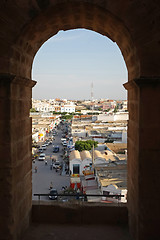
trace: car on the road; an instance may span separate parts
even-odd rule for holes
[[[65,141],[61,144],[65,147],[67,146],[67,142]]]
[[[38,154],[34,153],[36,154],[32,154],[32,160],[35,160],[38,156]]]
[[[59,146],[54,146],[53,149],[54,154],[55,153],[59,152]]]
[[[43,150],[46,150],[46,144],[43,144],[42,147]]]
[[[43,153],[43,149],[41,148],[39,148],[38,151],[39,153]]]
[[[49,145],[49,141],[47,140],[45,143],[46,147],[47,146]]]
[[[38,159],[40,161],[44,161],[45,159],[45,153],[41,153]]]
[[[54,167],[52,168],[59,169],[60,169],[61,165],[59,161],[55,161],[52,166]]]
[[[63,146],[63,142],[64,142],[68,139],[64,138],[61,138],[61,142]]]
[[[49,195],[49,199],[52,200],[57,200],[58,196],[57,195],[58,193],[56,189],[51,189]]]
[[[36,148],[40,148],[40,145],[36,144],[38,143],[34,143],[33,142],[32,147]]]

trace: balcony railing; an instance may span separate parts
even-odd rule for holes
[[[110,200],[107,200],[109,198],[113,198],[118,201],[116,203],[120,204],[121,197],[124,197],[124,195],[117,194],[113,195],[97,194],[90,194],[74,193],[68,193],[58,194],[60,193],[53,194],[55,193],[51,194],[49,194],[37,193],[33,195],[36,196],[37,196],[40,203],[41,197],[46,196],[47,198],[47,195],[49,200],[49,195],[51,199],[51,197],[55,197],[54,200],[63,202],[68,201],[68,202],[72,201],[72,202],[76,200],[78,201],[82,201],[87,202],[89,198],[99,197],[100,198],[104,198],[104,199],[106,198],[106,202]]]

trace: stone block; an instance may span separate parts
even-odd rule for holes
[[[139,117],[139,104],[140,103],[136,102],[131,101],[131,103],[130,101],[128,105],[129,113],[129,120],[136,121],[138,121]]]
[[[25,175],[23,179],[20,180],[22,181],[17,182],[16,187],[14,189],[14,193],[13,191],[14,197],[14,206],[18,207],[19,203],[21,203],[22,199],[27,195],[27,197],[30,191],[31,193],[32,189],[32,175],[31,171],[29,172],[27,172],[29,173]],[[23,195],[23,198],[22,197]]]
[[[13,156],[12,155],[11,150],[10,152],[11,148],[10,144],[3,144],[3,141],[0,141],[1,142],[0,147],[0,152],[1,154],[0,159],[1,165],[0,163],[0,168],[4,169],[11,168],[12,166],[11,160]]]
[[[128,220],[127,215],[128,217],[128,214],[126,206],[122,207],[109,206],[105,206],[101,204],[74,204],[56,203],[58,204],[45,203],[47,204],[36,205],[38,204],[33,204],[32,209],[32,216],[33,222],[43,223],[62,224],[108,224],[106,223],[115,224],[126,224]],[[55,217],[53,219],[53,213]]]
[[[5,121],[9,121],[10,119],[10,100],[8,99],[3,98],[1,99],[0,100],[0,105],[1,113],[4,113],[0,115],[0,120],[3,121],[1,120]]]
[[[32,125],[31,121],[32,119],[28,117],[29,118],[26,118],[22,120],[20,118],[20,120],[18,119],[11,122],[10,130],[11,138],[13,142],[14,145],[18,144],[17,143],[17,141],[21,141],[21,140],[26,138],[30,136],[31,136],[31,131]]]
[[[137,121],[133,121],[130,119],[129,118],[128,127],[128,132],[127,136],[131,144],[132,141],[132,144],[136,146],[137,145],[139,144],[139,126]]]
[[[160,125],[154,124],[156,125],[149,125],[147,128],[145,124],[144,127],[140,127],[139,138],[139,140],[140,148],[144,150],[159,150],[160,148],[160,134],[158,134],[160,131]]]
[[[19,162],[19,164],[14,167],[13,170],[13,179],[12,179],[14,186],[17,186],[18,183],[22,181],[23,181],[23,180],[27,174],[29,174],[31,172],[31,168],[32,160],[28,157],[26,157],[23,161]]]
[[[11,113],[11,115],[10,116],[12,120],[18,120],[22,119],[20,120],[27,118],[25,117],[29,117],[30,109],[30,101],[14,100],[13,100],[10,105]]]
[[[139,212],[139,234],[138,239],[154,239],[158,240],[159,234],[159,211],[160,209],[158,200],[157,202],[149,201],[152,199],[148,198],[148,202],[147,199],[144,203],[144,201],[140,201],[139,206],[140,207]],[[150,208],[151,210],[150,212],[149,210]],[[146,210],[147,208],[148,210]]]

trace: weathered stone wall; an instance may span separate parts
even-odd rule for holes
[[[160,4],[158,1],[144,0],[139,1],[139,0],[132,1],[126,0],[121,0],[114,2],[110,0],[103,1],[99,0],[71,0],[69,1],[65,0],[57,1],[53,0],[47,1],[28,1],[22,0],[15,3],[13,2],[2,1],[1,6],[1,12],[0,19],[2,24],[0,33],[2,37],[0,40],[1,52],[1,61],[0,59],[1,72],[8,72],[9,68],[15,75],[24,76],[30,78],[32,61],[34,56],[39,48],[47,39],[55,34],[60,30],[64,30],[78,28],[87,28],[98,32],[116,41],[122,52],[128,69],[129,79],[132,79],[141,76],[158,76],[160,72],[157,61],[156,55],[160,54],[159,41],[159,33],[156,32],[159,28],[159,21]],[[19,63],[22,68],[19,68]]]
[[[160,54],[159,30],[160,18],[160,5],[159,1],[145,0],[136,0],[132,1],[126,0],[120,0],[115,2],[112,0],[93,0],[66,0],[30,1],[23,0],[21,1],[1,1],[0,21],[1,25],[0,33],[1,37],[0,42],[1,55],[0,62],[0,72],[6,72],[10,71],[19,76],[24,76],[30,78],[33,58],[40,46],[49,38],[55,34],[60,30],[64,30],[78,28],[87,28],[98,32],[116,41],[122,52],[128,69],[129,79],[131,80],[140,76],[158,76],[160,73],[156,56]]]
[[[78,204],[74,203],[69,203],[55,202],[33,201],[32,214],[32,220],[34,223],[51,224],[72,224],[72,225],[76,224],[83,225],[94,224],[98,225],[111,224],[116,225],[123,224],[127,226],[128,224],[128,212],[127,208],[125,204],[118,207],[119,206],[112,205],[112,206],[101,203],[91,203],[79,202]]]
[[[158,239],[159,235],[159,202],[160,195],[159,192],[159,180],[158,178],[160,166],[159,158],[160,154],[160,124],[159,126],[160,118],[160,109],[158,106],[160,102],[160,78],[140,78],[126,84],[124,85],[128,91],[129,107],[128,105],[129,110],[128,139],[128,199],[129,221],[130,229],[135,239]]]
[[[1,195],[0,200],[0,239],[5,239],[9,240],[14,239],[21,234],[21,230],[27,228],[29,224],[32,202],[32,190],[31,161],[31,119],[29,116],[29,110],[31,107],[31,100],[32,86],[36,83],[27,79],[19,79],[12,75],[0,75],[0,107],[1,111],[0,118],[0,185],[0,191]]]
[[[159,122],[160,86],[159,88],[160,66],[159,58],[160,54],[160,1],[144,0],[121,0],[117,1],[109,0],[46,0],[48,1],[34,0],[10,1],[0,0],[0,7],[0,102],[1,109],[0,122],[1,126],[0,145],[1,152],[0,175],[1,196],[0,201],[1,212],[0,221],[1,224],[0,239],[15,239],[19,234],[28,224],[31,207],[31,120],[29,117],[29,112],[31,97],[31,88],[34,84],[30,81],[33,58],[40,47],[47,39],[55,34],[60,30],[65,30],[77,28],[84,28],[96,31],[108,37],[117,43],[123,55],[127,66],[129,79],[132,85],[128,85],[129,110],[130,118],[129,122],[128,145],[128,197],[129,219],[130,229],[136,239],[160,239],[157,231],[159,220],[159,207],[158,203],[160,195],[158,191],[159,173],[160,133]],[[150,167],[150,161],[154,162]],[[153,193],[150,197],[147,193]]]

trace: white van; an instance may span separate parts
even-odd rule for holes
[[[43,144],[42,147],[43,150],[46,150],[46,144]]]
[[[44,161],[45,159],[45,153],[41,153],[38,159],[40,161]]]

